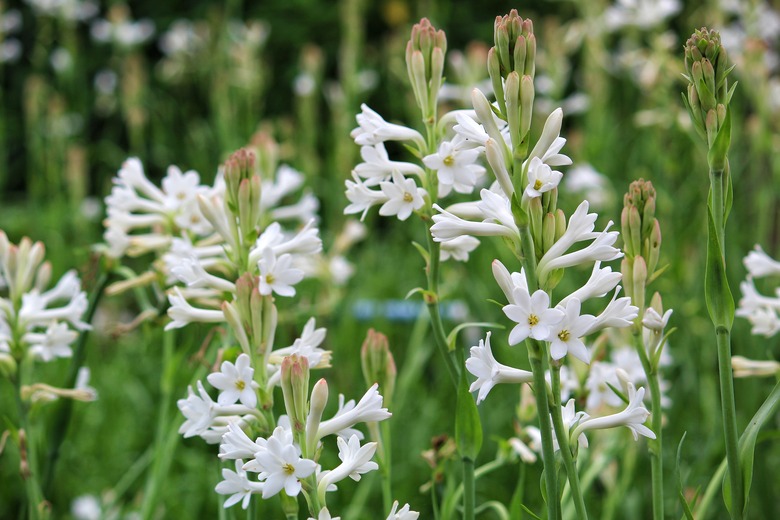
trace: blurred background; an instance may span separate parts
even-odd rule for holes
[[[672,385],[666,434],[667,504],[675,512],[674,454],[685,431],[680,474],[691,496],[706,485],[723,456],[715,349],[702,296],[705,246],[706,158],[682,104],[683,44],[695,27],[717,27],[736,67],[731,162],[735,196],[726,245],[732,288],[745,276],[741,259],[757,242],[776,258],[780,249],[780,1],[716,0],[697,2],[635,0],[539,1],[526,8],[498,1],[292,0],[263,2],[30,0],[0,3],[0,226],[14,243],[24,235],[44,242],[56,275],[74,266],[87,273],[93,244],[102,241],[103,200],[122,161],[139,156],[152,180],[159,180],[171,164],[198,171],[208,184],[227,155],[260,133],[278,140],[281,160],[304,173],[320,202],[320,224],[327,249],[346,222],[344,184],[360,155],[349,135],[362,102],[392,121],[422,127],[406,74],[403,51],[412,25],[424,16],[447,33],[448,57],[442,109],[468,107],[470,89],[484,84],[494,18],[514,7],[533,21],[538,44],[535,124],[539,128],[554,107],[564,107],[565,152],[575,161],[565,174],[560,203],[568,212],[586,197],[604,220],[619,221],[622,197],[632,179],[651,179],[658,193],[657,214],[663,233],[662,261],[670,266],[657,285],[677,329],[668,348],[673,360],[665,375]],[[447,382],[432,353],[425,315],[404,295],[424,282],[421,259],[410,252],[409,242],[423,240],[422,228],[372,216],[367,217],[368,238],[349,253],[356,272],[348,284],[319,307],[317,288],[289,318],[287,330],[291,339],[312,312],[328,330],[327,347],[334,351],[334,368],[327,373],[333,387],[353,398],[363,394],[358,351],[368,326],[387,333],[399,367],[399,393],[393,414],[396,495],[429,518],[429,490],[443,471],[457,471],[458,463],[442,451],[424,458],[419,454],[441,444],[437,435],[453,431],[449,405],[415,398]],[[106,516],[126,517],[140,497],[158,404],[160,327],[150,323],[126,335],[115,332],[117,323],[130,321],[139,310],[132,299],[105,299],[87,359],[101,399],[90,406],[78,403],[51,497],[56,517],[68,518],[75,498],[90,494]],[[217,518],[218,497],[212,490],[220,475],[212,447],[180,438],[159,518]],[[486,239],[468,264],[446,265],[442,288],[451,305],[449,327],[463,319],[495,321],[496,309],[487,300],[498,296],[488,265],[498,252]],[[600,518],[649,517],[649,491],[630,484],[633,477],[649,482],[649,464],[644,452],[621,440],[635,461],[633,467],[603,480],[595,492],[609,498],[597,510]],[[481,410],[486,431],[482,462],[492,460],[511,430],[518,388],[498,388]],[[780,463],[780,449],[759,443],[752,500],[754,518],[780,517],[775,471]],[[735,322],[734,352],[753,358],[778,358],[778,340],[750,336],[748,323]],[[771,381],[737,380],[736,388],[740,427],[744,427],[771,387]],[[11,518],[23,495],[15,466],[0,458],[0,518]],[[509,464],[476,487],[480,498],[510,501],[518,468]],[[379,503],[379,481],[340,494],[344,519],[359,518],[362,505]],[[207,330],[195,326],[177,338],[178,348],[195,355]],[[528,496],[538,496],[538,470],[527,475]],[[174,395],[183,396],[190,374],[180,374]],[[502,345],[502,356],[520,362],[525,356]],[[56,380],[57,362],[42,367]],[[460,346],[476,345],[477,331]]]

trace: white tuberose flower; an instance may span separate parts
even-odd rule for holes
[[[241,501],[243,509],[247,509],[253,493],[257,494],[263,492],[263,483],[250,481],[247,476],[247,472],[242,469],[242,460],[237,460],[235,464],[236,472],[226,468],[222,468],[222,473],[223,481],[219,482],[214,490],[220,495],[232,495],[224,501],[224,508],[227,508]]]
[[[513,297],[515,303],[504,306],[503,310],[507,317],[518,324],[510,331],[509,345],[515,345],[529,337],[543,341],[549,338],[551,327],[561,322],[565,315],[560,309],[550,309],[549,295],[543,290],[539,289],[531,296],[526,288],[514,288]]]
[[[633,383],[627,383],[629,402],[626,408],[619,413],[603,417],[587,417],[581,421],[575,430],[573,435],[577,435],[589,429],[601,429],[625,426],[630,429],[635,440],[638,440],[638,435],[642,435],[652,439],[656,438],[655,434],[647,427],[643,424],[651,413],[643,406],[643,400],[645,389],[640,387],[637,391]]]
[[[301,490],[300,479],[306,478],[316,470],[316,463],[311,460],[301,458],[299,451],[294,445],[290,436],[286,434],[285,429],[280,426],[275,429],[271,437],[267,440],[266,449],[256,454],[255,461],[262,470],[259,476],[259,480],[264,480],[262,494],[264,499],[270,498],[284,489],[288,496],[297,496]]]
[[[242,353],[236,360],[235,364],[228,361],[222,363],[220,372],[209,374],[207,379],[211,385],[220,390],[217,403],[221,406],[225,406],[233,404],[240,400],[241,403],[248,407],[253,408],[257,406],[257,397],[254,388],[256,385],[253,380],[254,370],[250,365],[250,357],[246,354]]]
[[[259,292],[263,295],[269,295],[273,292],[281,296],[294,296],[296,291],[293,286],[301,281],[304,277],[304,272],[300,269],[292,267],[292,256],[289,254],[282,254],[277,258],[272,248],[268,247],[263,252],[263,256],[258,262],[258,266],[260,271]]]
[[[394,501],[392,508],[386,520],[417,520],[419,516],[419,512],[411,511],[410,507],[407,503],[399,510],[397,510],[399,504],[398,501]]]
[[[391,415],[386,408],[382,408],[382,396],[377,392],[378,384],[371,385],[371,387],[356,405],[348,403],[332,418],[321,422],[317,435],[318,439],[339,432],[344,429],[349,428],[360,422],[375,422],[388,419]]]
[[[563,175],[561,172],[553,170],[538,157],[533,157],[530,162],[528,170],[528,184],[524,193],[526,197],[531,198],[540,197],[544,193],[557,187]]]
[[[742,260],[750,276],[757,278],[780,274],[780,262],[773,259],[757,244],[754,249]]]
[[[590,359],[590,355],[581,338],[586,335],[589,328],[596,319],[593,315],[580,315],[581,305],[579,299],[573,298],[568,301],[564,310],[565,315],[562,321],[552,327],[550,335],[551,342],[550,347],[550,354],[553,359],[557,360],[563,358],[568,352],[585,363],[589,363]]]
[[[418,187],[413,179],[406,179],[399,171],[394,170],[392,174],[392,182],[386,181],[380,182],[380,188],[388,200],[380,207],[379,214],[383,216],[389,216],[396,215],[401,221],[405,220],[415,211],[419,209],[423,206],[424,202],[423,198],[428,194],[423,188]]]
[[[469,392],[479,391],[477,398],[477,404],[481,403],[496,384],[507,383],[529,383],[533,381],[533,373],[514,368],[498,363],[492,353],[490,342],[491,332],[488,332],[484,341],[480,338],[478,346],[470,347],[470,357],[466,362],[466,369],[478,379],[469,387]]]

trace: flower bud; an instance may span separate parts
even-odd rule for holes
[[[510,133],[513,151],[520,146],[523,135],[521,131],[522,106],[521,105],[521,80],[520,75],[514,71],[508,74],[505,84],[506,109],[505,113]]]
[[[541,254],[543,254],[550,249],[555,242],[556,220],[554,213],[548,213],[544,215],[543,231],[542,248]]]
[[[387,336],[370,328],[361,349],[361,365],[366,384],[370,386],[377,382],[382,392],[385,407],[390,407],[394,391],[397,372],[393,356],[390,351]]]
[[[239,211],[240,190],[241,182],[248,179],[255,173],[255,162],[256,158],[254,153],[246,149],[240,149],[232,154],[227,160],[224,165],[224,172],[223,174],[226,186],[226,190],[225,194],[228,208],[233,214],[238,215]]]
[[[521,90],[520,94],[521,98],[521,119],[520,134],[527,147],[527,136],[530,130],[533,110],[533,103],[535,95],[533,80],[532,76],[528,75],[523,75],[521,82]]]
[[[9,378],[13,377],[16,373],[17,369],[17,363],[11,354],[3,352],[4,353],[0,353],[0,374],[4,377]]]
[[[531,233],[534,243],[535,252],[540,259],[543,246],[543,238],[544,210],[543,212],[541,197],[534,197],[528,201],[528,206],[527,211],[530,218],[530,225]]]
[[[633,281],[632,303],[639,308],[639,316],[643,315],[645,304],[645,288],[647,283],[648,275],[646,263],[642,256],[638,256],[634,258],[633,264],[632,283]]]
[[[446,36],[443,31],[435,29],[427,18],[423,18],[419,23],[414,25],[412,29],[406,52],[407,70],[414,92],[417,103],[423,114],[423,119],[427,120],[435,118],[436,102],[442,79],[446,49]]]
[[[281,367],[281,381],[286,411],[290,419],[293,431],[299,442],[305,430],[305,426],[308,413],[308,394],[309,368],[307,358],[294,354],[284,358]]]
[[[310,454],[314,454],[317,448],[315,444],[317,440],[316,438],[323,412],[327,403],[328,397],[328,385],[326,379],[322,378],[312,388],[309,413],[306,425],[306,445]]]

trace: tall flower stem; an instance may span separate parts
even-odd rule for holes
[[[20,361],[15,381],[15,391],[19,414],[20,428],[18,432],[24,432],[24,438],[20,433],[19,444],[22,474],[26,489],[28,508],[28,519],[33,520],[42,520],[48,518],[47,507],[39,479],[36,446],[36,441],[31,432],[28,419],[28,409],[21,397],[21,377],[23,365]]]
[[[663,461],[663,448],[662,423],[663,415],[661,405],[661,394],[658,370],[652,364],[649,358],[640,333],[635,333],[634,338],[635,348],[638,354],[645,373],[651,397],[651,428],[656,436],[655,440],[649,440],[651,459],[651,472],[653,515],[654,520],[664,520]]]
[[[721,399],[722,417],[725,437],[729,476],[731,487],[731,518],[740,520],[743,516],[743,485],[739,457],[735,402],[731,358],[730,329],[733,318],[733,302],[725,275],[725,231],[726,209],[724,184],[728,182],[728,162],[725,162],[725,170],[710,169],[710,208],[712,222],[709,233],[708,274],[722,272],[722,277],[706,276],[705,289],[711,299],[719,299],[725,311],[711,313],[715,330],[717,350]],[[713,241],[717,241],[717,249],[719,256],[713,254]],[[732,302],[731,307],[726,306],[726,302]]]
[[[441,316],[440,311],[438,293],[438,284],[440,261],[440,244],[434,241],[429,228],[427,234],[429,258],[427,272],[427,288],[428,292],[425,296],[425,300],[431,320],[431,326],[436,347],[444,361],[447,371],[454,386],[457,388],[459,370],[456,366],[450,354]]]
[[[176,431],[176,423],[170,418],[171,404],[171,397],[173,392],[174,382],[178,361],[174,355],[175,335],[174,331],[168,331],[163,334],[163,371],[160,383],[161,396],[160,401],[160,411],[154,443],[154,454],[150,477],[146,483],[144,498],[141,509],[141,516],[145,519],[152,518],[160,496],[160,492],[164,487],[163,483],[172,461],[176,445],[169,442],[172,434],[166,435],[170,430]]]
[[[554,363],[551,367],[551,377],[552,397],[553,401],[552,408],[552,413],[553,423],[562,456],[567,473],[572,495],[574,501],[577,517],[582,520],[586,520],[588,518],[575,461],[570,448],[569,439],[569,429],[564,425],[562,415],[560,397],[561,393],[560,372],[560,364]]]
[[[548,520],[560,518],[561,514],[558,490],[557,472],[555,468],[555,461],[550,413],[545,374],[544,360],[548,359],[548,354],[543,342],[531,339],[527,339],[526,343],[534,380],[534,391],[538,413],[542,444],[542,455],[545,477],[545,483],[547,498]],[[526,275],[529,291],[535,291],[538,287],[538,281],[536,277],[536,258],[529,223],[518,223],[522,254],[521,261]],[[515,160],[515,168],[519,167],[519,162]]]

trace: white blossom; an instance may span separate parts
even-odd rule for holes
[[[439,184],[439,197],[446,196],[452,188],[459,193],[471,193],[479,180],[485,174],[485,168],[475,163],[482,151],[479,149],[464,147],[465,138],[457,136],[451,141],[442,141],[436,153],[426,156],[422,159],[425,166],[437,171],[437,177]]]
[[[378,392],[378,384],[373,384],[356,405],[351,401],[346,404],[335,416],[328,420],[321,422],[317,436],[320,439],[328,435],[334,434],[346,428],[349,428],[360,422],[375,422],[384,420],[390,417],[392,414],[388,412],[386,408],[382,408],[382,397]]]
[[[529,383],[533,381],[533,373],[514,368],[498,363],[493,356],[490,343],[491,332],[488,332],[485,340],[480,339],[478,346],[471,347],[470,356],[466,363],[466,369],[473,375],[477,377],[476,381],[472,383],[469,389],[470,392],[479,391],[477,398],[477,404],[481,403],[496,384],[509,383]]]
[[[293,444],[282,427],[277,427],[272,435],[267,440],[265,449],[255,454],[255,459],[258,465],[262,470],[258,477],[263,482],[262,495],[263,499],[271,498],[283,489],[287,495],[293,497],[300,493],[301,487],[300,479],[306,478],[316,470],[316,463],[312,460],[301,458],[299,449]]]
[[[247,407],[254,408],[257,404],[257,396],[255,392],[256,384],[253,380],[254,370],[250,365],[250,359],[247,354],[243,353],[237,357],[235,364],[228,361],[222,363],[220,372],[216,372],[208,375],[207,379],[209,383],[220,391],[217,402],[221,406],[231,405],[239,401]]]
[[[419,132],[401,125],[393,124],[387,122],[376,112],[371,109],[365,104],[361,104],[361,113],[356,116],[358,127],[351,131],[350,135],[358,146],[372,146],[379,143],[390,140],[399,141],[405,141],[410,140],[416,143],[420,148],[424,148],[425,144],[425,140]]]
[[[281,296],[294,296],[296,292],[293,286],[301,281],[304,277],[304,272],[300,269],[292,267],[293,257],[289,254],[283,254],[277,257],[272,248],[268,247],[262,253],[262,257],[258,261],[258,265],[260,273],[259,284],[259,292],[263,295],[269,295],[273,292]]]
[[[748,271],[749,275],[754,278],[759,278],[763,277],[780,275],[780,262],[772,258],[762,249],[760,245],[756,244],[754,250],[748,253],[743,262]]]
[[[560,309],[550,308],[549,296],[545,291],[540,289],[530,295],[527,289],[515,288],[513,292],[514,303],[504,306],[503,310],[506,316],[517,324],[510,333],[509,340],[509,345],[515,345],[529,337],[543,341],[548,340],[552,327],[563,320],[564,314]]]
[[[395,169],[392,173],[392,182],[384,181],[380,183],[380,187],[387,201],[380,207],[379,214],[383,216],[397,216],[399,220],[406,220],[413,212],[421,208],[424,204],[424,198],[428,193],[422,188],[418,187],[413,179],[404,178],[402,174]]]
[[[223,480],[216,485],[215,490],[218,494],[225,495],[232,495],[225,500],[224,507],[227,508],[239,502],[242,504],[242,508],[246,510],[248,508],[252,494],[258,494],[263,492],[264,484],[259,482],[254,482],[249,480],[246,472],[242,468],[242,460],[236,460],[235,467],[235,471],[225,468],[222,469],[222,476]]]
[[[410,507],[407,503],[399,510],[397,509],[399,505],[398,501],[394,501],[392,508],[386,520],[417,520],[419,516],[419,512],[411,511]]]
[[[563,175],[561,172],[553,170],[538,157],[533,157],[529,163],[528,172],[528,184],[525,190],[524,195],[529,198],[541,197],[543,193],[547,192],[557,187]]]
[[[551,340],[550,349],[550,354],[553,359],[557,360],[562,358],[568,353],[586,363],[590,362],[590,355],[581,338],[585,336],[596,318],[590,315],[580,315],[581,304],[578,299],[574,298],[569,300],[563,310],[565,314],[564,319],[551,328],[550,336]]]

